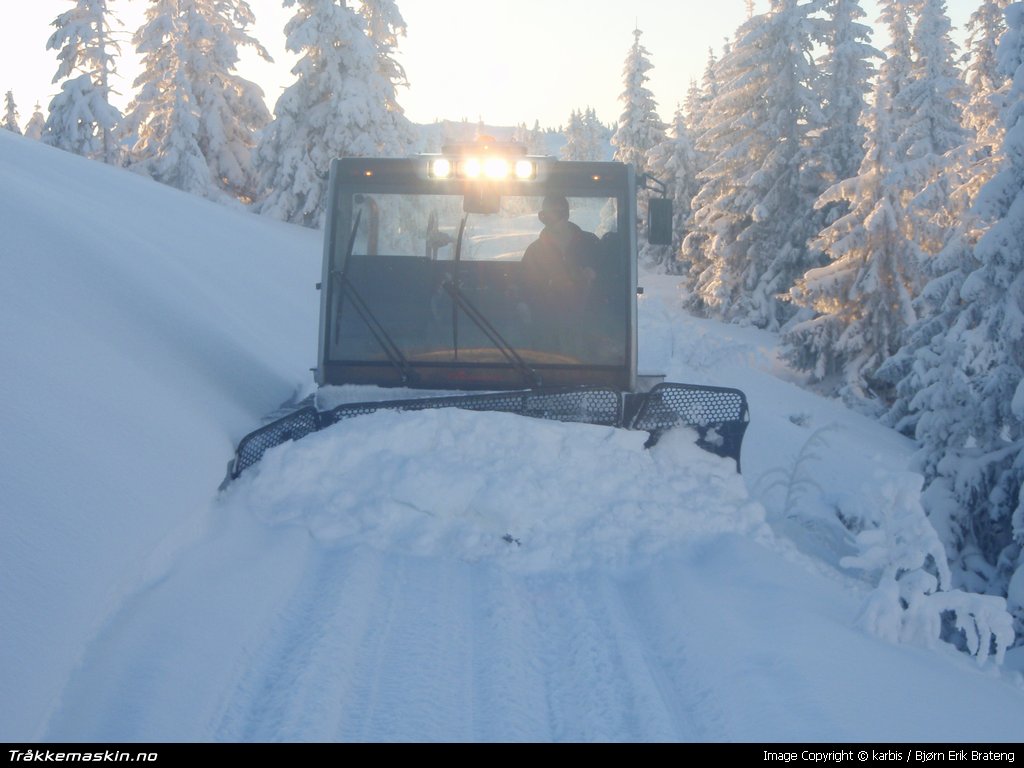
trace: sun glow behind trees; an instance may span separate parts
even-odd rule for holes
[[[444,0],[440,2],[406,2],[400,6],[409,32],[400,45],[396,59],[404,66],[410,86],[399,91],[401,104],[413,122],[430,123],[437,119],[483,119],[494,126],[539,121],[544,128],[564,125],[571,107],[591,105],[606,123],[620,114],[621,62],[636,25],[645,30],[644,43],[654,56],[650,87],[665,111],[661,119],[669,123],[673,104],[684,100],[690,80],[701,81],[710,47],[717,57],[747,14],[744,0],[710,4],[637,0],[626,5],[618,0],[518,0],[514,3],[481,4],[475,0]],[[67,0],[11,1],[0,12],[0,94],[11,88],[24,114],[37,99],[45,107],[57,91],[50,81],[55,67],[52,52],[43,49],[51,21],[70,6]],[[290,71],[299,57],[286,50],[283,30],[292,14],[279,0],[249,0],[256,19],[250,31],[269,50],[274,63],[264,61],[253,51],[242,51],[238,75],[258,84],[264,91],[269,109],[293,80]],[[141,66],[130,38],[143,23],[146,4],[143,0],[115,0],[118,41],[122,46],[118,76],[113,78],[113,105],[124,112],[133,97],[131,85]],[[976,5],[974,0],[952,0],[949,11],[960,31]],[[868,21],[874,23],[878,16],[875,2],[863,2]],[[754,11],[766,10],[767,0],[757,0]]]

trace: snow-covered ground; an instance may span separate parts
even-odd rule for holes
[[[840,519],[868,519],[914,483],[905,470],[913,445],[889,430],[802,389],[776,358],[774,335],[685,317],[673,278],[647,275],[641,309],[641,367],[674,380],[739,387],[748,394],[752,415],[739,476],[731,464],[696,449],[682,430],[644,451],[642,434],[486,413],[440,411],[360,417],[276,450],[223,491],[218,490],[236,441],[285,399],[312,390],[320,251],[317,233],[235,212],[0,131],[0,521],[0,741],[763,741],[1018,742],[1024,720],[1024,663],[1018,650],[980,662],[946,644],[892,643],[863,629],[862,610],[878,578],[840,563],[859,549]]]

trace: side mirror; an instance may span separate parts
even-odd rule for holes
[[[653,245],[671,245],[673,240],[673,211],[672,200],[665,198],[652,198],[648,202],[647,241]]]

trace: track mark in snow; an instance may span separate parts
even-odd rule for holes
[[[630,620],[621,609],[621,588],[615,576],[597,577],[591,573],[584,578],[571,576],[549,579],[537,593],[538,623],[546,638],[544,661],[553,741],[666,741],[684,739],[666,709],[648,663],[630,648],[635,632]]]
[[[502,567],[491,570],[479,569],[487,577],[476,581],[474,593],[475,633],[473,646],[475,695],[478,706],[475,720],[474,739],[479,742],[547,742],[552,740],[544,680],[545,671],[540,661],[545,635],[537,623],[534,608],[537,593],[522,576],[512,575]]]
[[[637,640],[643,643],[644,652],[664,672],[666,690],[676,692],[674,705],[691,726],[694,741],[729,742],[737,740],[804,741],[815,738],[809,723],[832,733],[845,733],[845,723],[826,721],[834,691],[822,690],[809,675],[799,648],[818,639],[809,637],[780,592],[786,585],[773,583],[757,570],[760,546],[728,535],[711,539],[687,548],[680,559],[671,559],[641,574],[629,585],[628,611],[636,618]],[[751,627],[757,627],[761,653],[749,654]],[[787,691],[785,708],[779,705],[780,690]],[[793,697],[790,692],[804,690],[807,694]]]
[[[474,716],[471,601],[473,577],[473,567],[457,562],[387,554],[385,560],[393,570],[387,585],[387,593],[379,596],[377,625],[354,652],[363,662],[357,669],[348,692],[350,703],[332,738],[341,741],[367,741],[460,742],[471,741]],[[352,598],[372,600],[364,595]]]
[[[687,611],[685,595],[691,587],[671,570],[659,567],[622,585],[618,607],[623,614],[619,621],[631,629],[630,649],[641,657],[650,670],[652,682],[657,688],[663,707],[672,723],[677,740],[691,742],[709,742],[727,740],[721,703],[715,694],[712,677],[709,681],[700,661],[694,658],[686,639],[690,634],[704,631],[705,618]]]
[[[230,696],[213,738],[219,741],[331,741],[338,722],[345,716],[345,707],[351,704],[343,694],[356,676],[361,662],[354,650],[363,644],[373,625],[375,600],[388,577],[382,573],[380,557],[354,551],[321,550],[309,560],[309,573],[274,618],[275,624],[253,657],[238,660],[243,671]]]

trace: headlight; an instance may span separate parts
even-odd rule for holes
[[[509,174],[509,162],[503,158],[493,157],[487,159],[484,164],[484,173],[487,178],[494,180],[506,179]]]
[[[472,179],[479,178],[483,170],[480,160],[476,158],[468,158],[461,165],[461,172],[464,177]]]
[[[445,158],[439,158],[431,161],[429,168],[429,174],[431,178],[444,179],[450,178],[453,173],[453,167],[451,161]]]
[[[514,170],[516,178],[520,180],[529,180],[535,178],[536,174],[536,166],[533,162],[526,160],[518,160],[515,164],[515,170]]]

